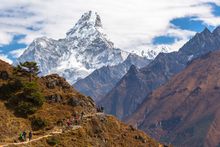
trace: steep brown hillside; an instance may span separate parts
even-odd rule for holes
[[[32,78],[32,83],[36,82],[39,92],[43,94],[44,98],[43,105],[38,108],[33,114],[29,114],[26,116],[17,115],[16,110],[16,106],[7,105],[11,100],[19,98],[21,90],[14,94],[7,95],[2,89],[5,85],[13,83],[14,79],[17,75],[13,72],[13,68],[9,65],[2,61],[0,61],[0,90],[4,93],[0,93],[0,134],[0,146],[37,146],[35,147],[44,146],[63,146],[67,147],[76,146],[130,146],[157,147],[162,145],[149,137],[141,131],[139,131],[130,126],[123,124],[112,116],[105,115],[105,114],[96,112],[96,107],[92,99],[81,94],[73,88],[62,78],[57,75],[50,75],[45,77],[39,78],[38,77]],[[31,142],[22,142],[18,140],[19,133],[24,131],[28,132],[33,131],[33,137]],[[69,128],[66,123],[68,119],[73,117],[73,113],[79,114],[84,111],[84,114],[77,124],[73,123]],[[19,78],[22,82],[27,84],[29,78],[20,74]],[[9,102],[6,97],[10,97]],[[10,86],[6,91],[10,90]]]
[[[220,146],[220,59],[220,51],[214,51],[216,52],[209,53],[193,61],[180,73],[175,76],[166,84],[156,90],[145,100],[141,106],[132,116],[127,119],[127,122],[137,125],[141,129],[158,139],[162,141],[169,142],[177,146],[190,147],[198,147],[202,146],[209,147],[215,147]]]
[[[77,129],[74,131],[69,132],[65,132],[61,134],[54,135],[54,138],[59,142],[58,145],[63,146],[69,147],[70,146],[80,146],[78,147],[85,146],[85,147],[89,146],[93,147],[94,146],[104,146],[108,147],[117,146],[141,146],[146,147],[155,146],[159,146],[159,144],[145,135],[143,132],[138,131],[132,127],[125,125],[117,120],[113,117],[112,116],[100,115],[101,114],[89,117],[89,119],[84,121],[81,128]],[[38,142],[36,142],[30,143],[30,146],[39,146],[41,145],[46,146],[48,145],[47,141],[53,137],[49,138],[45,138]]]
[[[106,113],[112,114],[116,116],[122,120],[132,114],[141,104],[145,99],[151,92],[167,82],[171,77],[180,72],[186,67],[188,62],[191,60],[201,56],[209,52],[210,51],[214,51],[220,49],[220,27],[217,27],[212,33],[206,28],[201,33],[197,33],[196,35],[180,48],[178,52],[165,53],[161,53],[149,64],[145,67],[139,70],[135,70],[133,66],[126,74],[117,84],[106,96],[102,98],[100,105],[103,105],[106,109]]]

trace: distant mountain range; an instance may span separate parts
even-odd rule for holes
[[[103,67],[104,66],[112,66],[117,65],[121,63],[128,57],[129,53],[117,48],[115,48],[113,43],[109,40],[102,27],[100,16],[95,12],[90,11],[82,15],[82,16],[72,29],[69,30],[66,34],[66,38],[57,40],[52,39],[44,37],[35,39],[29,46],[21,56],[19,57],[17,62],[32,61],[37,62],[40,68],[42,76],[47,74],[56,73],[65,78],[72,84],[76,82],[80,79],[84,78],[90,74],[95,70]],[[154,58],[160,51],[158,49],[155,51],[149,50],[144,54],[150,58]],[[160,50],[166,52],[166,49],[162,48]]]
[[[129,54],[129,55],[125,61],[117,65],[113,66],[105,66],[101,68],[96,70],[88,76],[85,78],[80,80],[74,84],[74,87],[79,91],[85,94],[90,96],[97,102],[101,100],[111,89],[115,87],[117,83],[127,72],[131,66],[131,65],[135,65],[139,68],[141,68],[145,66],[150,63],[151,60],[150,60],[145,57],[141,57],[135,54]]]
[[[178,52],[166,53],[161,53],[149,64],[145,67],[139,70],[134,67],[132,67],[127,73],[117,84],[102,100],[99,104],[104,105],[106,112],[114,115],[121,119],[123,119],[128,116],[131,115],[146,98],[146,96],[150,94],[153,90],[164,84],[175,74],[181,71],[186,67],[187,63],[194,59],[211,51],[215,50],[220,49],[220,26],[211,32],[207,29],[200,33],[198,33],[181,48]]]
[[[220,52],[219,50],[204,55],[194,60],[181,72],[175,76],[164,85],[152,92],[145,100],[135,113],[127,119],[127,121],[136,125],[141,129],[145,131],[155,138],[159,139],[162,141],[169,142],[175,146],[188,147],[197,147],[201,146],[208,147],[219,147],[220,143],[220,100],[219,96],[220,92]]]

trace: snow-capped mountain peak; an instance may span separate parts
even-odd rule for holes
[[[72,40],[75,45],[76,46],[80,47],[81,46],[87,46],[93,42],[97,40],[97,38],[100,38],[108,47],[113,48],[114,46],[114,45],[107,36],[104,32],[103,28],[102,27],[101,19],[97,12],[90,11],[85,13],[82,16],[72,29],[69,30],[66,34],[66,39],[71,40]]]
[[[82,32],[90,29],[102,29],[102,25],[100,17],[97,13],[97,12],[90,11],[85,13],[82,16],[72,29],[69,30],[66,34],[67,34],[67,38],[75,37],[76,32],[79,33],[84,33]]]
[[[43,75],[54,73],[58,73],[59,75],[65,77],[71,84],[75,83],[78,79],[83,78],[95,70],[103,66],[112,65],[110,66],[116,65],[124,61],[127,57],[128,53],[114,47],[113,43],[108,39],[102,28],[102,25],[100,17],[96,12],[88,11],[90,12],[85,13],[74,26],[74,27],[67,32],[66,38],[57,40],[51,39],[44,37],[36,39],[32,42],[26,50],[18,59],[19,62],[32,61],[37,62]]]

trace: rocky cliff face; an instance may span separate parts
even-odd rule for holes
[[[80,80],[74,84],[74,86],[77,90],[86,95],[90,96],[96,101],[100,101],[116,84],[126,73],[129,69],[131,65],[134,65],[138,67],[139,68],[141,68],[145,66],[150,63],[151,60],[150,60],[145,57],[141,57],[137,55],[133,54],[130,54],[125,61],[117,65],[113,66],[105,66],[101,68],[96,70],[84,79]]]
[[[133,70],[129,71],[117,84],[103,99],[100,104],[105,106],[107,112],[116,116],[121,119],[131,114],[143,101],[151,92],[153,90],[157,88],[168,81],[173,75],[179,72],[184,69],[189,61],[211,51],[220,49],[220,35],[219,33],[220,27],[217,27],[212,33],[207,29],[200,33],[198,33],[181,48],[178,52],[166,53],[160,53],[150,64],[134,73]],[[116,102],[120,101],[120,103]]]
[[[33,61],[37,62],[40,68],[42,75],[48,75],[46,74],[56,73],[66,78],[69,82],[73,84],[79,79],[84,78],[96,69],[109,65],[111,66],[116,65],[124,61],[127,57],[128,53],[114,47],[113,43],[108,39],[102,28],[102,25],[100,17],[97,13],[90,11],[82,15],[82,16],[73,28],[69,30],[66,34],[66,38],[57,40],[50,39],[45,37],[39,38],[33,41],[23,54],[18,58],[19,62],[29,61]]]
[[[181,146],[185,147],[189,146],[193,147],[204,146],[209,146],[216,147],[220,145],[220,136],[218,132],[220,131],[220,101],[219,97],[220,77],[220,51],[216,51],[204,55],[197,59],[192,61],[187,68],[175,76],[164,85],[152,92],[134,114],[127,119],[127,122],[135,124],[141,129],[162,141],[169,142],[177,146]]]

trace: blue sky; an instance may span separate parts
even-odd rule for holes
[[[138,53],[143,50],[160,46],[167,46],[173,50],[177,50],[190,38],[197,32],[201,32],[206,27],[212,31],[216,27],[220,24],[220,0],[190,0],[186,1],[178,0],[173,0],[172,3],[168,0],[157,0],[153,1],[147,0],[139,0],[138,2],[133,0],[121,0],[120,2],[117,0],[90,0],[89,2],[85,0],[63,0],[62,3],[58,0],[52,0],[48,1],[40,0],[23,0],[19,1],[13,0],[1,0],[0,11],[0,58],[11,62],[16,59],[35,38],[43,36],[56,39],[63,38],[65,37],[65,33],[74,25],[83,13],[89,10],[97,11],[101,17],[105,31],[109,37],[115,44],[115,46],[123,49],[127,51],[134,51]]]
[[[1,53],[5,54],[9,56],[9,58],[14,60],[16,57],[9,53],[12,52],[14,50],[26,48],[27,46],[27,45],[23,43],[19,43],[19,39],[20,40],[22,39],[26,36],[21,34],[19,35],[15,35],[10,43],[6,45],[4,45],[1,47],[0,48]]]

